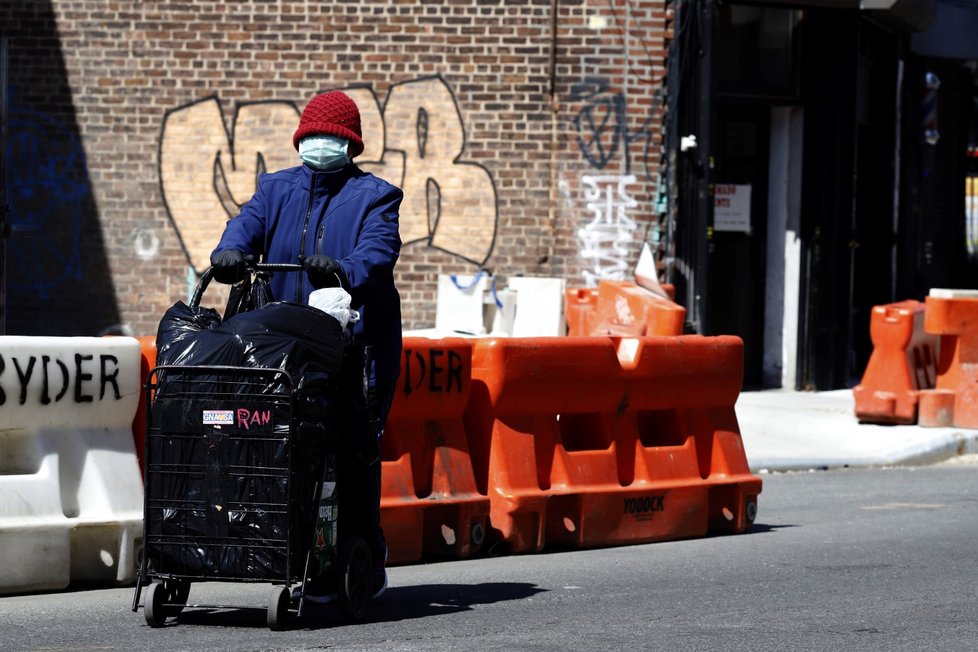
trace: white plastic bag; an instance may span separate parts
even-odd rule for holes
[[[316,290],[311,293],[309,299],[309,305],[322,311],[337,319],[344,330],[349,323],[357,323],[361,317],[357,311],[350,309],[352,299],[350,294],[340,287],[330,287]]]

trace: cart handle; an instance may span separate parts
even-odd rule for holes
[[[257,263],[251,262],[246,259],[246,268],[250,274],[256,274],[264,272],[300,272],[305,269],[301,264],[293,263]],[[208,267],[202,274],[193,294],[190,301],[190,307],[194,308],[198,307],[203,294],[213,277],[214,272],[213,267]]]

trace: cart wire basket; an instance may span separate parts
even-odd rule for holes
[[[147,623],[157,628],[189,606],[227,609],[228,605],[187,605],[191,583],[203,581],[263,582],[273,584],[265,618],[270,629],[284,629],[294,606],[302,617],[307,581],[329,578],[339,587],[339,607],[351,620],[362,621],[369,596],[372,561],[362,536],[338,542],[337,467],[331,417],[335,383],[330,373],[314,372],[301,379],[280,368],[210,364],[161,364],[150,371],[146,383],[144,547],[132,608],[137,611],[142,588],[148,587],[143,606]],[[200,285],[190,306],[174,306],[199,316]],[[232,336],[227,340],[239,347],[241,338]],[[208,338],[208,347],[220,341]],[[294,598],[291,587],[299,584]],[[210,279],[206,272],[201,285]]]

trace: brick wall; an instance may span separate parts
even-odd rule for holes
[[[7,334],[94,334],[125,325],[136,334],[153,333],[163,310],[189,293],[194,271],[202,270],[226,220],[251,196],[257,172],[297,164],[290,137],[304,103],[317,91],[346,88],[362,109],[366,150],[357,163],[405,189],[401,226],[404,245],[397,271],[407,329],[433,325],[438,273],[474,273],[481,265],[500,275],[559,275],[578,285],[598,276],[628,274],[644,239],[657,243],[660,221],[656,209],[667,19],[664,0],[543,0],[520,2],[387,0],[183,2],[61,0],[25,2],[0,1],[0,28],[10,41],[8,178],[14,235],[7,248]],[[204,303],[222,300],[214,287]]]

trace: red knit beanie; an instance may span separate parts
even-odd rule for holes
[[[298,150],[299,141],[305,136],[314,135],[329,135],[349,139],[348,156],[354,158],[363,152],[364,146],[361,133],[360,113],[356,104],[347,94],[337,90],[315,96],[307,105],[301,115],[298,127],[293,137],[294,147]]]

